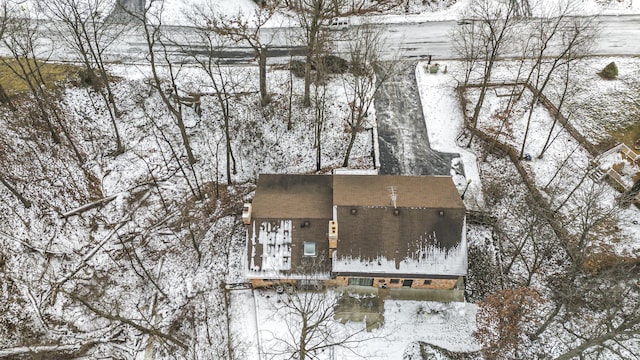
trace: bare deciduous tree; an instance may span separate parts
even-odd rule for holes
[[[48,84],[43,73],[43,67],[47,62],[47,53],[43,54],[41,32],[37,29],[40,21],[37,17],[24,17],[19,8],[5,8],[6,22],[5,34],[2,42],[11,55],[9,58],[3,57],[0,61],[27,86],[40,114],[40,118],[44,121],[54,143],[60,144],[61,140],[58,130],[63,133],[75,155],[78,162],[82,164],[85,158],[77,146],[66,125],[64,117],[57,105],[57,101],[53,99],[51,94],[47,88]]]
[[[270,350],[264,352],[269,356],[287,356],[301,360],[312,359],[318,359],[321,354],[330,354],[336,349],[341,348],[357,356],[357,348],[373,337],[366,335],[366,329],[365,325],[360,330],[349,332],[340,331],[340,322],[336,319],[335,308],[342,294],[329,290],[305,290],[290,286],[279,297],[279,301],[274,305],[278,314],[286,320],[286,336],[272,339],[268,344]],[[309,283],[314,282],[309,276]]]
[[[470,24],[462,26],[471,26],[471,30],[457,33],[467,39],[457,40],[459,50],[463,51],[462,55],[469,63],[466,70],[469,74],[476,64],[482,67],[481,74],[480,94],[471,117],[470,122],[474,129],[477,127],[478,118],[492,77],[492,72],[497,58],[502,54],[512,35],[512,30],[517,21],[516,12],[513,2],[503,3],[498,3],[488,0],[475,0],[470,5],[464,17],[474,19]],[[467,147],[473,140],[474,136],[472,131]]]
[[[326,42],[328,38],[327,34],[323,34],[327,31],[326,27],[335,15],[335,4],[329,0],[291,0],[292,7],[296,13],[299,22],[303,30],[306,49],[305,73],[305,87],[303,99],[303,105],[307,107],[311,106],[311,83],[313,82],[312,73],[312,66],[320,62],[318,55],[322,53],[327,47],[326,43],[324,46],[321,42]]]
[[[117,155],[122,153],[124,149],[118,128],[117,119],[120,114],[106,68],[104,53],[119,37],[126,28],[126,25],[113,22],[106,17],[111,9],[112,2],[105,0],[59,0],[47,1],[39,0],[38,4],[41,10],[59,21],[59,34],[76,54],[83,65],[86,72],[84,81],[88,83],[94,91],[98,93],[103,100],[109,113],[116,140],[116,148],[113,154]]]
[[[526,82],[531,83],[535,90],[529,105],[529,111],[519,157],[523,157],[534,108],[558,68],[567,62],[575,60],[577,55],[584,52],[592,44],[593,36],[593,19],[571,17],[573,1],[562,4],[553,13],[535,20],[535,44],[532,48],[533,63]]]
[[[316,149],[316,171],[320,171],[322,167],[322,134],[325,124],[325,120],[327,104],[327,87],[324,85],[317,84],[314,88],[314,108],[313,106],[314,114],[314,145]],[[317,78],[321,78],[327,76],[325,67],[323,62],[316,65]]]
[[[502,276],[506,279],[502,282],[508,286],[530,287],[536,275],[543,281],[546,275],[543,270],[547,266],[551,265],[558,247],[554,245],[555,235],[546,220],[544,212],[533,206],[534,202],[529,196],[511,203],[508,216],[503,219],[498,220],[497,226],[498,230],[496,236],[500,253]]]
[[[385,46],[384,29],[370,24],[363,24],[349,31],[347,43],[351,72],[343,77],[343,83],[350,111],[346,121],[350,132],[349,142],[347,147],[342,166],[348,167],[350,155],[358,133],[362,131],[367,119],[369,110],[373,104],[375,92],[397,69],[398,62],[393,61],[382,64],[381,54]]]
[[[259,74],[259,87],[261,102],[263,106],[267,105],[270,101],[267,89],[267,79],[266,72],[269,42],[273,39],[263,39],[259,36],[264,26],[272,17],[277,7],[277,3],[262,6],[256,9],[252,22],[248,20],[245,15],[238,15],[234,17],[228,17],[221,15],[210,19],[213,29],[220,35],[227,36],[236,42],[245,42],[253,49],[258,60]],[[277,32],[273,32],[271,36],[275,36]]]
[[[160,0],[152,0],[147,2],[142,13],[125,10],[134,20],[136,24],[143,33],[147,49],[147,59],[151,68],[152,78],[152,83],[165,106],[176,122],[179,129],[182,141],[187,157],[188,162],[191,166],[197,162],[192,149],[184,120],[183,105],[180,99],[181,95],[181,90],[178,85],[177,80],[181,69],[181,65],[170,58],[170,53],[167,48],[171,42],[162,32],[162,15],[164,2]],[[169,83],[167,84],[161,72],[166,69]]]
[[[579,277],[566,290],[572,289],[571,293],[578,296],[566,296],[562,299],[567,302],[564,307],[565,311],[557,320],[561,325],[557,328],[564,335],[569,335],[564,350],[555,360],[567,360],[576,358],[603,357],[610,357],[624,359],[629,359],[637,357],[637,347],[640,334],[640,302],[638,298],[640,294],[637,284],[637,279],[629,278],[629,273],[633,269],[632,265],[621,263],[615,263],[612,267],[601,270],[595,275]]]
[[[470,121],[475,131],[479,116],[491,78],[495,62],[505,49],[511,35],[511,31],[515,23],[515,9],[512,3],[500,4],[485,0],[479,0],[472,2],[465,16],[474,20],[464,25],[465,29],[454,34],[463,38],[456,41],[457,45],[456,51],[462,51],[461,55],[465,60],[465,71],[464,82],[467,83],[476,66],[481,66],[480,71],[481,75],[480,94],[474,108]],[[467,147],[473,142],[474,135],[472,131]]]
[[[212,8],[199,9],[199,13],[193,17],[191,21],[195,25],[198,36],[198,42],[200,46],[204,46],[204,51],[196,52],[186,50],[198,65],[206,74],[210,83],[213,88],[213,94],[222,116],[222,129],[224,133],[225,143],[227,184],[232,185],[232,175],[237,174],[237,163],[233,152],[231,128],[232,124],[232,111],[231,106],[234,84],[231,72],[223,67],[218,56],[219,51],[229,42],[229,39],[220,34],[220,30],[214,24],[219,23],[218,16]]]
[[[7,10],[8,6],[7,2],[3,2],[0,6],[0,41],[3,39],[5,30],[7,25],[8,15]],[[3,82],[0,82],[0,104],[6,104],[13,111],[17,110],[16,109],[11,100],[9,96],[4,89]]]
[[[542,159],[545,153],[549,148],[553,142],[560,133],[558,130],[555,136],[553,134],[557,124],[560,119],[565,108],[564,107],[566,100],[575,93],[575,85],[571,81],[571,72],[574,68],[575,62],[570,60],[564,63],[563,70],[559,76],[561,80],[561,87],[558,93],[558,103],[556,107],[557,111],[553,115],[553,120],[543,146],[538,156],[539,159]],[[571,116],[567,116],[567,121]]]

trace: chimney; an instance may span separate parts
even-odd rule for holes
[[[252,205],[249,203],[245,203],[243,207],[242,214],[242,220],[244,225],[248,225],[251,223],[251,219]]]
[[[329,221],[328,235],[329,247],[329,258],[332,258],[334,251],[337,250],[338,232],[338,225],[337,221]]]

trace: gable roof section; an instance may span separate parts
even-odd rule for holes
[[[334,205],[341,206],[393,206],[391,198],[391,187],[396,194],[396,207],[450,209],[455,208],[464,209],[464,205],[456,188],[449,176],[397,176],[381,175],[377,176],[363,175],[334,175],[333,180],[333,199]]]
[[[252,202],[252,217],[259,218],[302,219],[332,219],[332,200],[333,196],[332,179],[331,175],[298,175],[276,174],[261,174],[259,177],[255,196]]]
[[[461,209],[447,209],[442,216],[439,210],[422,208],[398,208],[399,213],[395,213],[393,207],[357,207],[354,215],[351,211],[351,205],[337,208],[339,228],[339,241],[337,251],[334,256],[332,271],[336,273],[372,273],[392,275],[398,274],[458,276],[467,274],[467,248],[464,221],[465,212]]]
[[[338,249],[333,260],[333,273],[366,273],[458,276],[466,274],[467,266],[465,230],[465,207],[450,176],[334,176],[334,202],[340,228]]]

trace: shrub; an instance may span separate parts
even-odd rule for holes
[[[334,55],[325,55],[320,60],[326,72],[330,74],[342,74],[346,72],[349,68],[349,62],[346,60]]]
[[[602,78],[609,80],[612,80],[617,78],[618,74],[618,69],[615,63],[616,62],[612,62],[607,65],[604,68],[599,74]]]
[[[303,78],[304,76],[305,70],[305,66],[303,61],[297,60],[292,60],[290,63],[290,70],[293,74],[295,76],[299,78]]]
[[[541,321],[541,307],[544,301],[538,292],[534,288],[524,288],[500,290],[486,297],[484,301],[478,302],[478,311],[476,317],[478,329],[473,333],[474,338],[483,346],[482,352],[486,360],[497,360],[518,358],[519,349],[526,345],[529,339],[527,335],[533,333]]]

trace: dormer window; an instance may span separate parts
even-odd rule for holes
[[[303,245],[303,255],[306,256],[315,256],[317,255],[316,250],[316,243],[314,242],[304,242]]]

